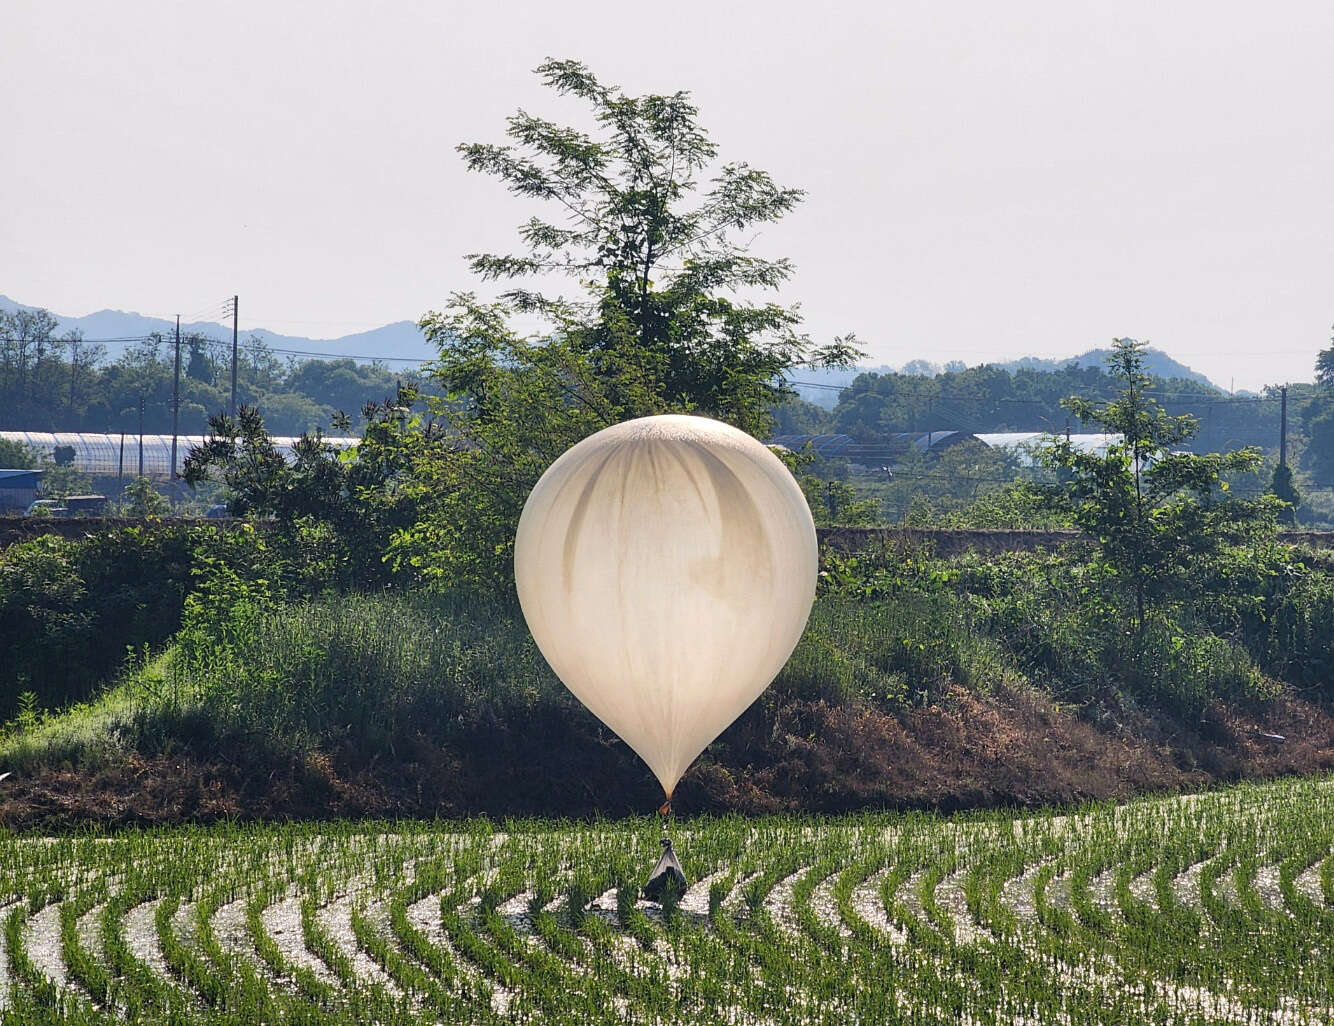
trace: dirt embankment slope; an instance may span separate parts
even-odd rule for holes
[[[1030,807],[1207,787],[1222,782],[1334,771],[1334,716],[1296,698],[1284,698],[1262,712],[1216,706],[1201,722],[1185,726],[1127,710],[1115,726],[1089,724],[1032,692],[982,698],[958,690],[938,704],[893,715],[871,708],[804,702],[750,709],[694,766],[677,790],[678,813],[838,812],[880,808],[952,810],[998,806]],[[84,824],[121,825],[240,819],[490,815],[584,817],[648,813],[662,800],[651,775],[627,747],[584,714],[552,722],[470,722],[458,742],[444,746],[422,735],[411,749],[365,755],[341,750],[299,754],[257,748],[198,751],[182,748],[150,756],[136,755],[89,772],[57,767],[0,781],[0,823],[12,828],[51,830]]]

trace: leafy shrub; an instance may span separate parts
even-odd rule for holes
[[[127,646],[164,643],[178,628],[183,600],[188,589],[192,530],[178,527],[139,528],[135,527],[70,540],[50,535],[10,546],[0,554],[0,648],[7,656],[0,668],[0,717],[13,716],[17,694],[29,689],[36,694],[39,705],[48,708],[83,698],[123,665]]]
[[[1073,528],[1073,522],[1068,513],[1054,508],[1047,496],[1026,482],[990,489],[964,508],[936,513],[922,520],[921,526],[978,530],[1030,530],[1039,531]]]
[[[39,463],[39,456],[37,452],[25,444],[20,442],[0,438],[0,468],[7,469],[27,469],[36,468]]]
[[[345,548],[324,524],[302,520],[287,531],[273,531],[244,524],[192,527],[153,522],[71,538],[47,535],[0,550],[0,650],[7,656],[0,664],[0,722],[14,714],[16,696],[27,689],[37,694],[39,706],[49,709],[84,699],[122,668],[128,650],[162,646],[180,629],[189,603],[192,628],[182,642],[188,657],[203,657],[211,632],[225,632],[240,599],[273,605],[348,585],[349,568]],[[233,634],[249,626],[232,624]]]
[[[125,488],[120,506],[120,512],[122,516],[141,518],[162,517],[170,511],[170,504],[166,498],[157,491],[147,477],[136,477]]]

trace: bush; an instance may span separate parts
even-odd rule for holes
[[[877,620],[873,629],[848,630],[844,636],[883,638],[877,645],[857,650],[878,673],[899,678],[911,695],[932,699],[951,682],[981,692],[1010,677],[1024,677],[1063,700],[1091,706],[1122,695],[1186,718],[1195,718],[1214,700],[1262,701],[1277,694],[1273,673],[1297,674],[1297,661],[1316,679],[1327,680],[1334,591],[1329,578],[1301,574],[1276,547],[1260,549],[1211,564],[1210,592],[1222,599],[1159,609],[1140,631],[1126,626],[1120,597],[1101,562],[1086,562],[1076,553],[971,554],[948,562],[881,547],[829,561],[825,587],[836,595],[861,599]],[[1249,617],[1263,625],[1264,653],[1253,660],[1247,649],[1231,639]],[[1288,588],[1266,618],[1263,594],[1276,580],[1304,582]],[[841,688],[856,691],[855,676]]]
[[[37,452],[23,443],[6,439],[0,438],[0,469],[33,469],[39,465],[39,457]]]
[[[120,506],[121,516],[141,518],[162,517],[170,511],[170,502],[158,492],[147,477],[136,477],[125,488]]]
[[[163,644],[178,628],[192,560],[192,529],[176,527],[141,528],[135,527],[70,540],[50,535],[10,546],[0,554],[0,647],[7,655],[0,672],[0,718],[14,715],[18,694],[31,690],[41,708],[50,708],[86,697],[125,663],[127,647]]]

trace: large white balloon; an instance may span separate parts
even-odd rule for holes
[[[675,415],[636,419],[605,429],[575,445],[552,464],[533,489],[521,516],[515,546],[516,583],[524,616],[543,655],[566,686],[645,760],[669,797],[694,758],[760,695],[783,666],[802,634],[815,594],[818,540],[801,488],[780,461],[759,442],[735,428],[707,418]]]

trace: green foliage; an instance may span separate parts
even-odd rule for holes
[[[1194,434],[1197,422],[1191,416],[1169,417],[1145,391],[1149,383],[1141,368],[1142,342],[1117,339],[1109,363],[1122,388],[1116,398],[1100,403],[1077,397],[1066,402],[1072,414],[1121,437],[1103,453],[1086,452],[1062,440],[1042,453],[1044,461],[1061,476],[1064,483],[1050,492],[1058,508],[1067,509],[1075,523],[1098,544],[1106,575],[1128,598],[1130,617],[1136,632],[1144,626],[1149,609],[1196,594],[1204,563],[1224,557],[1229,547],[1266,538],[1273,531],[1277,509],[1273,499],[1246,501],[1230,498],[1226,474],[1254,471],[1262,458],[1255,448],[1201,456],[1173,448]]]
[[[772,412],[774,422],[773,431],[775,435],[794,434],[820,434],[826,432],[827,411],[816,405],[799,398],[790,398],[774,408]]]
[[[512,576],[512,545],[519,514],[532,486],[551,462],[583,437],[632,416],[661,411],[639,367],[624,365],[611,378],[607,363],[600,374],[564,332],[549,340],[525,340],[506,327],[506,307],[480,304],[470,295],[458,295],[449,311],[429,316],[423,323],[427,336],[441,345],[442,355],[434,373],[446,391],[447,401],[433,403],[436,433],[413,450],[411,468],[403,483],[404,494],[419,512],[415,523],[394,535],[388,552],[394,564],[450,589],[463,586],[505,590]]]
[[[1070,366],[1055,370],[1007,369],[990,364],[924,376],[906,373],[863,373],[838,394],[838,401],[822,431],[847,433],[859,442],[883,444],[892,433],[955,430],[969,433],[1041,430],[1060,435],[1068,426],[1075,432],[1097,430],[1092,423],[1083,423],[1066,409],[1063,401],[1072,394],[1111,400],[1120,386],[1115,377],[1096,366]],[[1204,442],[1216,446],[1233,437],[1261,438],[1277,435],[1277,410],[1266,404],[1251,403],[1209,411]],[[1203,423],[1209,407],[1227,395],[1211,386],[1181,379],[1153,379],[1153,386],[1173,393],[1173,406],[1198,415]]]
[[[789,700],[822,700],[837,704],[867,702],[890,710],[937,701],[953,687],[962,687],[980,695],[1019,680],[1012,661],[994,641],[979,631],[967,603],[946,592],[897,591],[892,596],[877,588],[874,600],[851,589],[826,585],[826,593],[817,603],[800,644],[772,687],[768,702],[779,705]]]
[[[107,362],[105,349],[72,336],[55,337],[56,321],[47,311],[27,311],[12,316],[0,313],[0,427],[31,430],[138,431],[141,399],[144,405],[144,430],[152,434],[171,431],[174,339],[159,334],[134,345],[112,362]],[[259,335],[241,339],[238,375],[238,401],[260,407],[275,434],[293,435],[327,426],[339,410],[358,421],[363,404],[393,396],[396,378],[418,385],[416,376],[393,372],[380,363],[360,364],[353,360],[280,360]],[[182,336],[182,373],[180,385],[180,431],[190,435],[204,432],[208,415],[230,406],[231,344],[196,335]]]
[[[447,587],[509,588],[513,534],[526,496],[546,466],[582,437],[627,418],[667,412],[703,412],[762,436],[771,428],[771,409],[792,393],[781,375],[801,362],[844,363],[858,355],[851,336],[820,348],[798,333],[796,311],[774,304],[748,305],[735,298],[734,290],[777,289],[791,273],[786,261],[755,258],[736,240],[736,233],[782,218],[800,198],[800,191],[777,187],[765,173],[741,164],[726,164],[694,203],[704,170],[716,155],[686,95],[631,97],[601,83],[577,61],[548,61],[537,70],[547,86],[589,105],[599,138],[520,112],[509,120],[510,145],[469,144],[460,147],[469,168],[498,177],[515,194],[561,210],[561,224],[534,217],[522,228],[523,255],[473,255],[471,267],[485,279],[513,280],[551,271],[571,275],[585,288],[582,301],[553,298],[517,285],[495,303],[482,304],[470,293],[455,294],[446,310],[424,316],[420,326],[442,355],[431,371],[446,395],[429,406],[432,416],[445,427],[438,444],[419,446],[403,488],[418,504],[419,518],[394,535],[389,551],[393,564]],[[509,323],[518,314],[540,316],[548,328],[535,337],[522,337]]]
[[[1276,697],[1279,688],[1261,673],[1244,648],[1227,639],[1193,629],[1191,624],[1155,617],[1129,643],[1127,675],[1132,692],[1148,696],[1188,717],[1200,717],[1211,703],[1218,701],[1258,702]]]
[[[1302,457],[1303,466],[1310,471],[1313,482],[1322,487],[1334,487],[1334,343],[1318,354],[1315,367],[1317,388],[1315,394],[1300,406],[1300,419],[1307,437],[1307,444]]]
[[[221,532],[200,540],[191,569],[193,589],[184,601],[181,631],[176,638],[178,665],[190,670],[223,665],[238,646],[244,644],[287,596],[284,562],[254,525],[242,524],[235,531]]]
[[[1302,497],[1295,484],[1291,467],[1282,463],[1275,466],[1271,486],[1271,493],[1286,506],[1278,512],[1278,522],[1289,526],[1295,523],[1297,509],[1301,504]]]
[[[1124,630],[1116,583],[1103,564],[1076,551],[1053,555],[1024,553],[972,554],[945,562],[923,551],[880,544],[851,555],[825,553],[822,592],[874,608],[876,628],[899,640],[889,649],[901,662],[876,664],[901,673],[906,682],[929,681],[928,695],[937,695],[949,681],[982,691],[1002,681],[1025,679],[1062,700],[1095,709],[1127,700],[1148,703],[1187,719],[1197,719],[1212,700],[1261,702],[1276,695],[1275,674],[1288,668],[1273,660],[1268,624],[1282,622],[1303,640],[1319,620],[1318,601],[1306,600],[1308,617],[1297,621],[1281,597],[1256,602],[1225,616],[1216,599],[1185,605],[1173,612],[1156,611],[1140,633]],[[1278,575],[1263,574],[1231,581],[1234,593],[1263,592]],[[848,639],[863,637],[870,624],[849,619]],[[1204,581],[1200,590],[1216,595],[1223,585]]]
[[[1268,604],[1262,623],[1257,630],[1258,642],[1255,646],[1262,660],[1272,673],[1298,686],[1320,688],[1327,696],[1334,696],[1334,580],[1329,573],[1319,574],[1308,571],[1288,577]]]
[[[1328,559],[1315,552],[1303,552],[1287,546],[1276,545],[1240,552],[1226,572],[1212,599],[1196,608],[1196,616],[1215,632],[1239,639],[1266,674],[1300,688],[1334,696],[1334,579]]]
[[[868,497],[847,480],[846,469],[819,459],[809,445],[805,451],[796,452],[780,447],[771,448],[797,480],[801,488],[815,523],[819,527],[868,527],[881,525],[883,521],[879,500]]]
[[[1334,388],[1334,343],[1318,354],[1315,366],[1315,372],[1316,382],[1321,386],[1327,388]]]
[[[1303,419],[1308,442],[1303,458],[1304,466],[1310,471],[1312,482],[1324,487],[1334,487],[1334,386],[1326,386],[1322,393],[1307,404],[1303,412]]]
[[[533,216],[520,231],[526,251],[519,255],[473,254],[471,267],[485,279],[512,280],[553,272],[572,276],[588,291],[585,302],[573,305],[518,286],[505,295],[513,309],[550,314],[603,380],[616,381],[625,365],[639,368],[638,381],[652,381],[657,402],[667,409],[699,410],[761,436],[770,428],[770,407],[794,394],[780,376],[798,363],[847,364],[858,354],[851,337],[815,350],[799,332],[796,308],[740,302],[736,293],[780,288],[793,271],[788,261],[751,256],[739,237],[788,214],[803,198],[800,190],[777,186],[767,173],[739,162],[722,164],[696,202],[695,196],[717,154],[687,93],[633,97],[603,83],[578,61],[548,60],[536,70],[548,88],[584,102],[600,133],[596,136],[519,111],[509,119],[510,145],[466,144],[459,147],[469,168],[499,178],[513,193],[556,210],[560,222]]]
[[[36,469],[38,465],[38,456],[33,450],[24,444],[16,441],[0,438],[0,469]]]
[[[261,735],[281,747],[350,745],[368,756],[388,746],[408,744],[421,729],[446,738],[461,720],[485,716],[511,722],[541,714],[535,704],[573,709],[572,699],[547,668],[522,625],[516,609],[507,603],[444,595],[346,596],[282,606],[272,580],[234,573],[223,557],[206,561],[200,573],[209,584],[190,597],[178,657],[172,664],[174,694],[203,710],[219,731]]]
[[[0,718],[11,714],[19,692],[31,689],[44,707],[51,708],[86,696],[122,666],[127,645],[161,644],[175,632],[187,587],[192,548],[189,529],[158,527],[151,529],[130,528],[73,539],[49,535],[10,546],[0,554],[0,648],[7,656],[0,668]]]
[[[290,463],[277,452],[257,408],[241,406],[235,419],[223,414],[210,418],[210,432],[203,444],[188,454],[182,478],[193,488],[220,477],[229,495],[228,510],[235,515],[268,517],[290,551],[305,554],[297,559],[306,590],[368,588],[389,584],[395,570],[384,560],[394,534],[413,522],[416,500],[431,498],[420,490],[420,473],[415,485],[409,486],[407,473],[425,449],[444,444],[440,431],[424,429],[418,419],[406,420],[405,406],[368,404],[365,412],[370,419],[360,446],[349,452],[339,451],[315,435],[303,435],[294,446]],[[412,394],[404,391],[399,400],[411,404]]]
[[[960,508],[944,511],[931,510],[930,518],[921,521],[909,520],[916,526],[973,530],[1061,530],[1075,526],[1068,512],[1053,508],[1047,494],[1027,481],[984,491],[976,500]]]
[[[861,496],[849,482],[833,479],[822,479],[813,475],[804,475],[799,481],[817,526],[877,526],[883,523],[880,504],[876,499]]]
[[[90,493],[92,486],[91,478],[68,464],[63,465],[48,462],[42,467],[43,473],[40,479],[39,491],[42,497],[63,499],[67,496]]]
[[[136,477],[126,486],[120,506],[121,515],[139,518],[159,518],[169,512],[170,505],[166,498],[159,493],[147,477]]]
[[[901,453],[893,459],[891,469],[853,477],[859,492],[879,498],[887,520],[911,526],[944,526],[944,522],[970,508],[982,497],[1022,480],[1023,472],[1013,452],[972,443],[957,444],[935,454],[924,453],[898,443]]]

